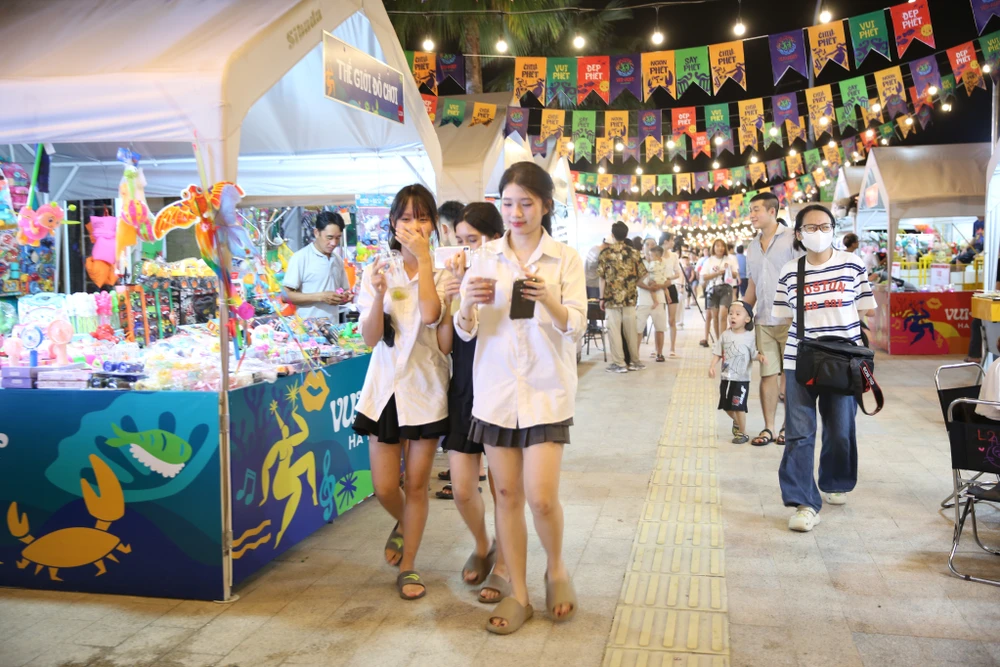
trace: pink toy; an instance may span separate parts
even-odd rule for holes
[[[106,325],[110,325],[110,318],[112,311],[112,306],[111,297],[109,293],[105,291],[101,291],[100,293],[94,295],[96,306],[96,310],[99,320],[99,324]]]
[[[51,350],[55,357],[55,363],[59,366],[63,366],[68,365],[69,361],[66,349],[67,345],[72,339],[74,332],[72,325],[67,320],[54,320],[47,329],[46,336],[51,342]]]
[[[4,343],[4,352],[7,354],[9,365],[14,366],[20,365],[23,347],[18,336],[10,335]]]
[[[116,260],[115,249],[117,218],[113,216],[91,216],[89,227],[90,234],[93,245],[91,256],[96,260],[103,261],[113,266]]]
[[[42,205],[36,211],[27,206],[21,208],[18,217],[19,230],[18,235],[18,242],[22,245],[29,245],[37,247],[42,239],[54,233],[64,218],[64,213],[58,205],[50,203]]]

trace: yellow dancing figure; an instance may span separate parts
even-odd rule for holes
[[[278,405],[276,401],[271,401],[270,410],[277,420],[282,436],[270,449],[263,465],[261,476],[263,496],[260,505],[264,504],[268,498],[271,468],[278,458],[278,466],[274,476],[273,493],[274,499],[279,501],[288,498],[275,544],[275,549],[279,545],[285,531],[295,514],[302,494],[302,483],[299,478],[303,473],[307,474],[307,480],[312,490],[312,501],[314,506],[319,504],[317,496],[315,458],[313,452],[308,452],[291,464],[294,448],[307,440],[309,433],[307,422],[296,411],[298,394],[297,387],[293,386],[289,389],[288,397],[292,406],[291,416],[300,429],[296,435],[290,437],[289,429],[278,412]]]

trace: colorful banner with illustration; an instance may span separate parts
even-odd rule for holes
[[[688,135],[692,135],[697,132],[697,111],[696,107],[685,107],[681,108],[675,108],[671,110],[672,120],[671,126],[674,136],[683,133]]]
[[[908,112],[905,88],[901,68],[897,66],[875,72],[874,76],[883,112],[889,119]]]
[[[707,93],[711,94],[712,88],[707,46],[676,50],[675,55],[677,78],[677,95],[675,99],[683,95],[686,90],[693,85],[697,85]]]
[[[437,56],[437,69],[436,73],[438,86],[444,82],[446,78],[450,78],[465,91],[466,85],[465,58],[460,54],[438,54]]]
[[[784,170],[784,163],[782,159],[773,159],[765,162],[767,176],[767,180],[773,180],[779,178],[784,178],[785,175]]]
[[[732,133],[732,129],[728,126],[719,129],[715,135],[710,137],[711,143],[714,149],[715,156],[718,157],[722,152],[727,151],[733,154],[736,154]]]
[[[570,163],[574,162],[574,145],[573,145],[570,137],[558,136],[556,143],[556,155],[560,158],[566,158]]]
[[[319,372],[301,373],[230,392],[231,452],[233,527],[233,578],[236,585],[311,534],[373,494],[367,439],[354,433],[352,427],[370,356],[345,360],[326,369],[327,376]]]
[[[628,136],[629,124],[629,111],[609,111],[604,111],[605,129],[604,136],[610,139],[624,138]]]
[[[667,193],[673,195],[674,193],[674,177],[670,174],[666,174],[662,175],[657,175],[657,194]]]
[[[577,65],[576,58],[547,58],[546,88],[546,104],[551,104],[556,98],[561,106],[575,106],[577,94]]]
[[[897,57],[901,59],[912,41],[916,39],[935,49],[935,42],[933,28],[931,23],[927,0],[917,0],[913,2],[909,2],[891,7],[890,11],[896,43]]]
[[[786,121],[786,130],[788,137],[788,145],[791,146],[796,141],[800,139],[805,140],[806,136],[805,119],[800,117],[795,121],[790,120]]]
[[[712,182],[715,190],[724,189],[728,187],[732,182],[729,175],[729,170],[725,169],[720,169],[712,172]]]
[[[419,89],[422,86],[426,87],[432,95],[437,95],[436,54],[432,52],[423,52],[417,51],[413,53],[412,72],[415,81]]]
[[[467,101],[462,100],[446,99],[442,100],[442,106],[440,126],[444,126],[451,123],[457,127],[461,125],[464,120]],[[526,136],[527,130],[527,110],[523,110],[524,122],[524,136]],[[508,109],[508,115],[511,113]]]
[[[695,172],[694,179],[695,191],[710,190],[711,186],[711,180],[708,172]]]
[[[663,135],[661,118],[662,120],[661,110],[657,109],[653,110],[644,110],[638,111],[638,134],[640,141],[651,136],[658,139]]]
[[[689,138],[687,134],[678,134],[680,135],[675,135],[668,141],[672,141],[673,145],[671,146],[669,142],[667,146],[669,153],[669,159],[672,160],[679,156],[686,160],[688,156],[688,140]]]
[[[764,143],[764,150],[766,150],[772,145],[784,146],[780,127],[770,122],[765,122],[763,130]],[[775,132],[771,132],[772,128],[775,128]]]
[[[798,99],[796,93],[788,93],[771,97],[771,105],[774,124],[780,128],[787,120],[797,124],[800,117]]]
[[[712,75],[712,88],[713,94],[717,95],[719,91],[727,79],[731,79],[745,90],[747,89],[746,63],[745,59],[743,41],[739,40],[709,46],[709,63]]]
[[[692,174],[688,173],[675,174],[675,180],[678,193],[683,192],[692,192]]]
[[[404,123],[403,75],[374,58],[325,32],[323,38],[324,92],[326,97],[399,123]]]
[[[614,141],[612,139],[605,137],[595,138],[596,154],[596,162],[599,163],[602,161],[607,160],[609,163],[613,161]]]
[[[526,94],[531,93],[540,103],[545,99],[546,79],[546,57],[517,57],[515,61],[514,78],[514,97],[519,100]]]
[[[656,175],[642,175],[640,179],[640,194],[643,195],[653,192],[656,186]]]
[[[592,111],[575,111],[572,115],[572,137],[575,153],[578,159],[592,160],[596,135],[596,112]]]
[[[989,65],[991,77],[996,81],[1000,75],[1000,30],[979,38],[979,43],[983,56],[983,65]]]
[[[732,180],[735,185],[747,185],[747,172],[746,167],[733,167],[730,171],[730,175]]]
[[[890,354],[933,355],[967,354],[972,325],[971,306],[972,292],[893,292],[890,296],[890,326],[889,349]]]
[[[641,54],[643,101],[647,101],[658,88],[664,90],[676,100],[682,92],[677,89],[676,53],[672,51],[660,51]]]
[[[549,140],[535,136],[529,136],[529,145],[532,156],[537,156],[546,157],[548,153]]]
[[[751,163],[748,168],[749,178],[752,184],[767,181],[766,164],[759,162]]]
[[[1000,0],[971,0],[971,4],[978,34],[982,34],[992,16],[1000,16]]]
[[[651,135],[644,140],[645,144],[645,149],[646,161],[648,162],[654,158],[664,161],[664,145],[662,141],[662,137],[658,137]]]
[[[220,601],[224,594],[222,503],[220,481],[218,394],[207,392],[71,391],[3,389],[4,422],[0,458],[0,510],[7,519],[0,533],[0,586],[49,590]]]
[[[730,128],[730,112],[728,103],[709,105],[704,108],[705,118],[705,126],[708,137],[712,138],[722,133]]]
[[[557,139],[562,137],[565,120],[565,111],[561,110],[547,109],[543,109],[541,115],[540,138],[547,139],[555,137]]]
[[[709,137],[707,136],[707,132],[696,132],[692,137],[692,147],[691,154],[693,159],[701,153],[707,156],[711,156],[710,148],[711,144]]]
[[[610,57],[611,75],[610,90],[611,102],[615,101],[621,93],[627,90],[638,100],[642,100],[642,78],[640,70],[640,54],[625,54],[623,55],[615,55]]]
[[[762,97],[756,99],[740,101],[738,105],[740,122],[740,148],[741,152],[749,146],[756,150],[758,146],[757,131],[764,129],[764,105]]]
[[[598,174],[597,181],[597,188],[599,193],[603,193],[607,192],[609,193],[613,184],[613,175],[605,173],[606,174]]]
[[[488,127],[495,118],[498,105],[478,102],[474,103],[469,127],[482,124]]]
[[[802,29],[791,31],[768,36],[774,85],[791,69],[804,77],[808,77],[806,57],[806,51]]]
[[[864,75],[839,82],[839,89],[842,107],[850,118],[855,118],[855,108],[859,107],[863,109],[867,109],[869,100],[866,82]]]
[[[956,80],[964,83],[967,94],[971,95],[973,89],[977,87],[985,89],[985,85],[973,42],[970,41],[946,51]]]
[[[433,95],[421,94],[421,98],[423,102],[425,110],[432,124],[435,122],[438,99],[437,97]]]
[[[796,176],[802,174],[804,171],[802,154],[798,154],[793,155],[789,155],[785,157],[787,172],[788,176]]]
[[[887,60],[891,61],[889,35],[886,23],[884,9],[848,19],[854,52],[855,69],[860,66],[869,53],[873,51],[880,54]]]
[[[610,89],[610,60],[608,56],[592,56],[577,58],[577,103],[581,104],[591,92],[596,93],[606,104],[610,103],[609,93]]]
[[[848,58],[848,52],[843,21],[834,21],[829,23],[807,27],[809,37],[814,76],[819,75],[827,64],[831,62],[839,65],[846,70],[850,70],[850,64]]]
[[[600,201],[600,217],[607,219],[611,219],[613,215],[613,204],[611,199],[603,198]]]
[[[636,137],[632,136],[633,137],[627,137],[622,140],[623,145],[622,160],[624,162],[630,159],[634,159],[637,163],[640,159],[639,147],[641,142]]]
[[[813,138],[817,139],[825,132],[832,131],[834,115],[834,102],[830,84],[807,89],[805,93],[807,105],[809,113],[810,125]],[[824,117],[827,123],[821,122]]]
[[[507,106],[504,135],[506,137],[516,133],[523,138],[527,138],[528,134],[528,126],[529,116],[528,109],[512,106]]]

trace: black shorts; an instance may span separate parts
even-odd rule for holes
[[[720,387],[720,399],[718,407],[719,410],[742,412],[748,412],[748,401],[750,381],[738,381],[722,380]]]
[[[373,421],[370,417],[358,412],[353,425],[353,429],[357,434],[365,436],[374,436],[381,442],[385,444],[399,444],[403,440],[411,441],[425,439],[437,439],[449,433],[449,420],[446,418],[437,422],[419,425],[399,425],[395,398],[393,394],[377,421]]]
[[[667,290],[671,304],[675,304],[678,303],[678,293],[676,285],[671,284],[667,288]]]

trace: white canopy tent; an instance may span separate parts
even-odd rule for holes
[[[463,96],[457,99],[465,100],[467,113],[471,114],[474,103],[478,102],[497,105],[496,119],[488,126],[482,125],[471,126],[467,120],[457,127],[451,124],[435,128],[441,148],[443,170],[440,174],[438,186],[438,201],[456,200],[465,203],[483,200],[486,195],[497,195],[497,188],[504,169],[504,120],[507,108],[514,101],[510,92]]]
[[[852,210],[852,198],[859,196],[864,178],[865,166],[842,166],[838,169],[831,209],[839,220],[849,220],[853,231],[856,224],[856,218],[857,210],[856,205]],[[854,215],[850,215],[853,209]]]
[[[128,146],[142,155],[149,196],[177,196],[182,188],[198,179],[190,143],[198,133],[210,181],[237,180],[253,199],[282,204],[360,192],[390,193],[407,184],[420,181],[435,191],[441,167],[440,146],[385,10],[380,0],[172,0],[166,3],[155,0],[15,0],[5,3],[0,39],[6,48],[0,81],[0,142],[17,161],[30,163],[31,144],[43,142],[55,145],[50,189],[55,199],[115,197],[122,168],[114,159],[118,146]],[[325,30],[402,73],[405,123],[396,123],[323,97],[322,35]],[[41,25],[45,32],[45,49],[36,48]]]
[[[993,287],[1000,277],[997,273],[997,265],[1000,260],[1000,149],[1000,142],[993,149],[993,153],[986,171],[986,220],[984,245],[985,249],[985,278],[984,285],[988,291]]]

